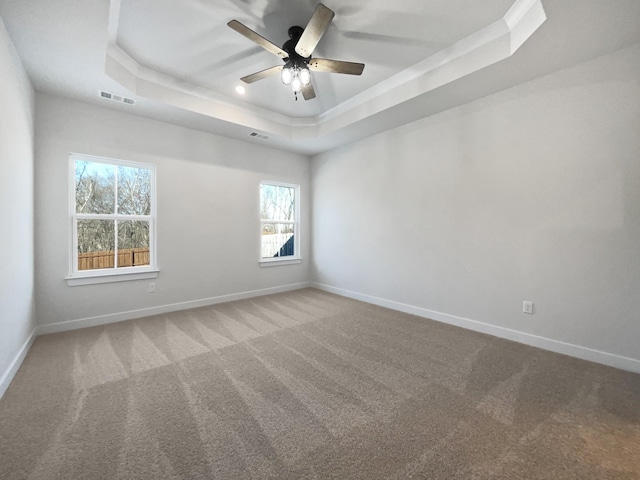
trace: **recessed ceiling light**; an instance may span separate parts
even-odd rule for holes
[[[241,95],[244,95],[245,93],[245,88],[241,85],[239,85],[235,87],[236,92]]]

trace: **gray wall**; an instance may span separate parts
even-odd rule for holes
[[[640,131],[640,44],[629,48],[318,156],[312,160],[314,281],[344,292],[441,313],[446,318],[467,319],[633,359],[640,360]],[[535,301],[535,316],[522,314],[522,300]]]
[[[114,314],[202,300],[220,296],[295,284],[309,280],[309,159],[303,156],[176,126],[112,110],[48,95],[36,94],[36,297],[39,325],[96,317],[114,320]],[[64,279],[69,273],[70,238],[69,209],[69,152],[80,153],[157,164],[157,239],[159,274],[156,293],[147,293],[149,280],[69,287]],[[259,184],[261,180],[278,180],[301,185],[302,228],[302,254],[304,258],[302,264],[263,268],[259,267]],[[137,315],[149,314],[143,310]]]
[[[314,281],[340,290],[389,301],[625,357],[639,359],[640,272],[640,44],[630,48],[315,157],[310,167],[307,157],[171,125],[46,94],[36,95],[35,216],[36,309],[41,326],[77,319],[104,318],[223,296]],[[160,274],[155,295],[147,293],[148,280],[69,288],[66,283],[70,251],[68,176],[70,151],[157,164],[158,180],[158,245]],[[0,178],[1,224],[13,226],[2,238],[3,264],[0,275],[0,374],[4,373],[33,329],[34,310],[33,209],[33,93],[3,28],[0,32],[1,127],[0,157],[4,173]],[[303,264],[260,269],[258,262],[258,183],[263,179],[301,184]],[[521,314],[522,300],[535,301],[535,316]],[[314,248],[313,269],[310,264],[310,246]],[[308,221],[313,201],[313,225]]]
[[[34,253],[33,188],[33,93],[32,88],[3,23],[0,18],[0,211],[0,250],[1,254],[0,269],[0,397],[5,386],[3,381],[13,361],[29,338],[34,328]]]

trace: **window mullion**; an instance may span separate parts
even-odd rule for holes
[[[78,271],[78,243],[77,218],[75,215],[72,220],[73,235],[72,240],[72,253],[73,251],[72,260],[72,271]],[[75,202],[75,196],[74,199]],[[75,208],[75,203],[74,206]]]
[[[116,216],[112,214],[75,214],[74,217],[80,220],[84,219],[89,220],[113,220],[117,217]]]
[[[150,221],[152,217],[151,216],[137,215],[117,215],[114,217],[120,220],[143,221]]]
[[[118,247],[119,249],[118,242],[118,220],[117,217],[114,221],[114,236],[115,234],[114,243],[114,256],[115,254],[114,263],[114,268],[117,269],[118,267]]]
[[[115,216],[114,225],[114,247],[115,245],[114,254],[115,255],[114,262],[114,268],[117,269],[118,267],[118,209],[119,211],[118,204],[118,166],[114,164],[114,178],[115,182],[114,189],[115,194],[114,203],[114,218]]]
[[[114,179],[115,183],[114,188],[114,210],[113,214],[116,215],[118,214],[118,168],[115,164],[114,167]]]
[[[152,217],[151,216],[135,215],[125,215],[103,214],[73,214],[74,218],[81,219],[104,220],[115,220],[113,219],[126,220],[150,221]]]
[[[294,220],[268,220],[262,219],[260,220],[263,225],[265,223],[270,224],[294,224],[298,223]]]

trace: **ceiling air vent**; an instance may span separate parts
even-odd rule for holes
[[[257,132],[251,132],[249,135],[249,136],[265,140],[269,138],[268,136],[261,134]]]
[[[120,103],[124,103],[129,105],[133,105],[135,104],[135,100],[130,98],[124,97],[123,96],[100,90],[99,92],[99,96],[103,98],[107,99]]]

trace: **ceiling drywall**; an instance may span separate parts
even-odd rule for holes
[[[246,86],[245,96],[234,92],[240,77],[283,62],[225,25],[235,18],[276,44],[283,45],[290,25],[305,26],[315,7],[316,0],[267,0],[252,2],[240,0],[56,0],[2,0],[0,13],[36,89],[202,130],[308,154],[313,154],[446,109],[639,41],[640,3],[636,0],[476,0],[399,0],[392,2],[377,0],[324,3],[337,13],[313,56],[366,63],[362,77],[313,72],[317,99],[296,101],[290,89],[281,84],[277,75]],[[99,98],[99,89],[135,98],[135,106],[119,104]],[[269,139],[248,137],[254,130]]]
[[[247,94],[236,100],[294,118],[316,116],[503,17],[514,0],[439,0],[430,2],[369,0],[332,5],[337,15],[314,52],[315,57],[362,62],[366,64],[365,72],[361,77],[314,72],[313,78],[317,97],[311,101],[296,101],[291,90],[281,85],[277,76],[246,86]],[[121,0],[115,33],[114,42],[140,64],[210,91],[236,98],[235,88],[240,77],[283,63],[280,58],[269,53],[227,27],[226,22],[235,18],[280,47],[288,40],[287,29],[294,25],[305,26],[315,6],[315,0],[307,1],[236,2],[228,1],[215,2],[159,0]]]

